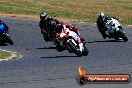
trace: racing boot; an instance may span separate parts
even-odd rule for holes
[[[48,34],[48,33],[43,31],[42,33],[43,37],[46,42],[50,41]]]

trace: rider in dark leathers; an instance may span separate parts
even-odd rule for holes
[[[41,12],[40,15],[40,20],[39,25],[41,30],[42,36],[43,34],[44,39],[46,42],[51,41],[49,37],[49,34],[54,31],[55,25],[58,24],[63,23],[58,20],[48,16],[47,15],[45,12]]]
[[[44,39],[46,42],[51,41],[52,41],[52,38],[49,38],[53,36],[53,38],[55,38],[54,35],[55,34],[59,32],[63,29],[64,29],[64,26],[70,29],[70,30],[76,32],[80,37],[79,31],[78,33],[78,28],[77,28],[74,26],[70,24],[65,24],[62,22],[61,22],[58,20],[51,17],[48,17],[46,13],[45,12],[41,12],[40,15],[40,20],[39,25],[41,30],[42,36],[43,34]],[[60,48],[62,46],[60,46],[58,42],[57,44],[57,40],[55,43],[57,50],[61,52],[61,51],[65,50],[62,48],[64,47]],[[84,42],[84,38],[80,38],[83,40]],[[51,34],[51,36],[48,35]]]
[[[109,36],[106,32],[107,30],[107,26],[106,28],[105,23],[108,21],[106,20],[110,20],[112,18],[119,20],[119,19],[115,17],[105,16],[104,13],[100,12],[98,15],[97,21],[96,21],[98,29],[99,29],[99,31],[104,39],[107,38],[105,37],[111,38],[110,35]]]

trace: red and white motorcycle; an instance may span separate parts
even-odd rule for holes
[[[78,35],[74,32],[68,29],[69,28],[64,28],[61,32],[57,34],[57,38],[56,36],[57,41],[59,41],[60,45],[66,48],[70,53],[74,53],[78,56],[80,57],[83,56],[87,56],[89,52],[86,47],[85,44],[86,43],[82,41],[79,35]]]

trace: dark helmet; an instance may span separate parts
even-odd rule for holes
[[[47,22],[49,25],[51,29],[52,29],[56,28],[56,23],[57,25],[56,21],[52,19],[53,20],[51,20]]]
[[[0,17],[0,22],[2,22],[2,17]]]
[[[41,12],[40,15],[40,19],[43,20],[47,17],[47,14],[45,12]]]

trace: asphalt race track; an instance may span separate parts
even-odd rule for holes
[[[0,46],[0,49],[4,49],[17,52],[21,54],[24,58],[13,60],[0,62],[0,88],[132,88],[132,84],[89,84],[82,86],[78,85],[76,82],[75,76],[77,68],[81,65],[85,68],[88,73],[97,73],[102,74],[111,73],[115,74],[117,73],[128,74],[132,75],[132,27],[128,26],[126,26],[127,30],[125,31],[127,32],[126,36],[128,37],[129,41],[125,43],[121,41],[119,42],[107,39],[103,40],[101,36],[97,29],[96,24],[82,23],[72,23],[80,27],[80,33],[86,40],[86,46],[90,52],[88,56],[81,57],[77,57],[75,56],[77,55],[68,53],[68,51],[58,52],[55,50],[55,46],[51,43],[48,43],[44,41],[40,32],[39,25],[38,27],[39,20],[33,20],[29,19],[12,17],[7,17],[9,18],[4,18],[5,22],[9,25],[10,29],[10,34],[15,44],[12,46],[8,45],[2,46]]]

